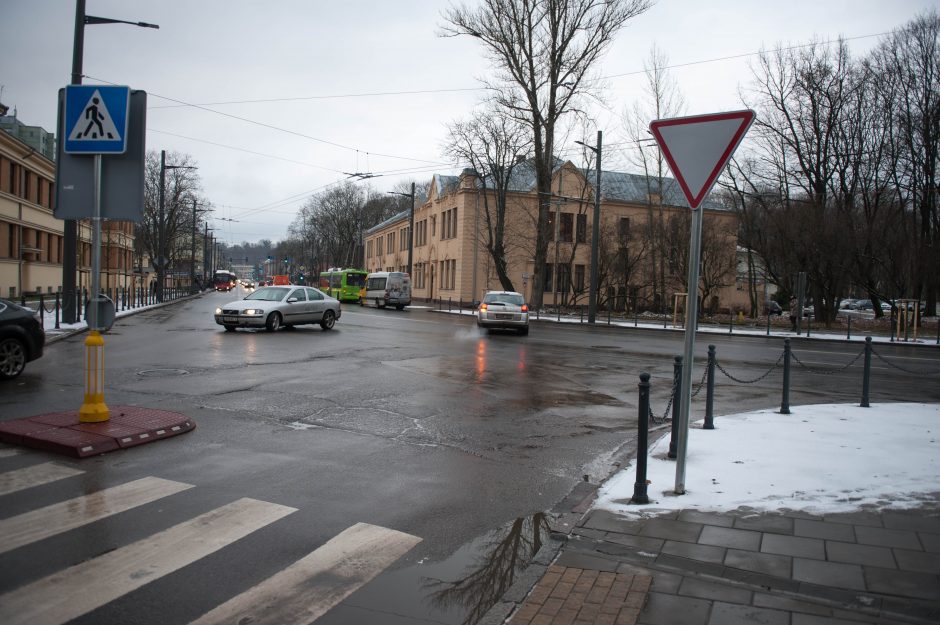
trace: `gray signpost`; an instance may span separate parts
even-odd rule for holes
[[[103,341],[99,331],[108,329],[114,318],[114,305],[108,298],[99,297],[101,264],[101,218],[139,221],[142,217],[144,180],[146,93],[138,91],[132,93],[128,86],[70,85],[59,93],[59,157],[56,180],[56,217],[62,219],[91,219],[93,224],[91,282],[91,299],[87,315],[88,328],[85,400],[79,411],[79,420],[85,422],[107,421],[110,413],[104,401],[103,382]]]
[[[652,121],[649,127],[692,209],[692,220],[688,277],[684,351],[678,420],[676,424],[677,438],[677,467],[674,493],[680,495],[685,493],[685,477],[695,336],[698,311],[698,288],[701,252],[701,238],[704,210],[701,205],[717,178],[728,162],[755,118],[755,113],[750,110],[738,111]]]

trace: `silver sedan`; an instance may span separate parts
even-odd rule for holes
[[[282,327],[291,327],[297,325],[319,323],[324,330],[330,330],[341,315],[341,306],[339,301],[316,288],[292,285],[261,287],[249,294],[244,299],[231,302],[215,309],[215,323],[224,326],[226,331],[233,331],[239,327],[265,328],[269,331],[276,331]]]

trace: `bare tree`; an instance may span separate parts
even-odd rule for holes
[[[508,269],[506,242],[507,199],[516,166],[531,147],[531,141],[525,127],[513,118],[501,115],[498,110],[489,109],[479,112],[468,121],[452,123],[449,127],[449,138],[445,146],[445,151],[460,161],[468,163],[476,174],[483,206],[484,229],[475,233],[491,257],[497,277],[504,290],[515,291]]]
[[[663,153],[649,135],[649,123],[654,120],[679,116],[683,113],[685,106],[684,99],[675,81],[668,73],[668,57],[663,51],[654,45],[644,63],[645,80],[644,91],[644,100],[634,103],[632,110],[624,115],[624,124],[628,138],[636,147],[627,154],[631,161],[644,172],[647,188],[647,237],[650,243],[649,252],[650,271],[654,303],[665,301],[666,264],[665,259],[665,218],[663,204],[663,181],[667,174],[667,167]]]
[[[442,13],[446,24],[441,31],[444,36],[468,35],[480,40],[497,69],[495,79],[485,84],[492,89],[497,103],[508,114],[527,124],[531,128],[539,200],[538,233],[534,258],[535,276],[542,276],[550,235],[548,225],[552,175],[555,165],[554,151],[556,126],[564,115],[576,109],[579,97],[597,88],[590,73],[617,33],[630,19],[647,11],[651,0],[482,0],[479,8],[453,7]],[[533,306],[540,308],[543,300],[541,280],[536,280],[533,291]]]

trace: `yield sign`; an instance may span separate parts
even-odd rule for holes
[[[755,118],[755,113],[751,110],[737,111],[651,121],[650,128],[683,192],[693,210],[698,207],[733,154]]]

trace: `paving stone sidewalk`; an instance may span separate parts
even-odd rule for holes
[[[537,625],[635,623],[642,625],[729,625],[760,623],[775,625],[849,625],[861,623],[940,623],[940,496],[916,510],[890,510],[814,516],[800,512],[759,512],[748,508],[720,514],[687,510],[663,513],[647,518],[627,518],[595,509],[578,522],[553,563],[507,622],[513,625]]]

